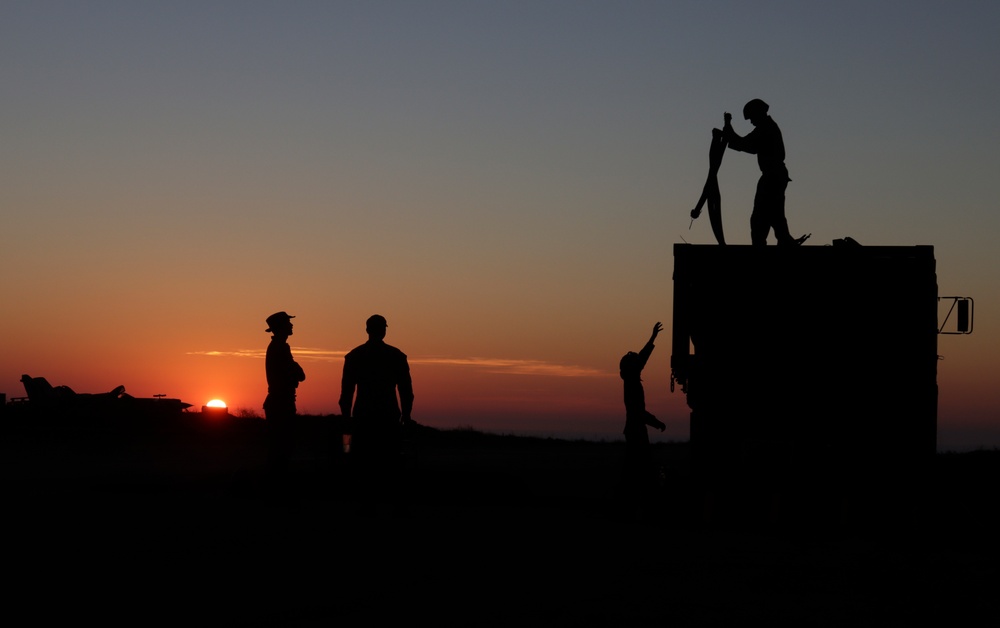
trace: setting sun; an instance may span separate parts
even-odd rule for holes
[[[206,404],[207,407],[214,408],[226,408],[227,404],[223,401],[219,399],[213,399]]]

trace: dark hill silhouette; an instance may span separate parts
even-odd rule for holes
[[[228,417],[222,421],[187,412],[182,421],[133,424],[125,431],[110,430],[107,423],[64,429],[4,421],[1,456],[6,528],[9,613],[30,607],[36,619],[76,620],[97,617],[112,625],[184,621],[202,625],[312,625],[318,623],[374,624],[404,609],[408,620],[446,625],[637,625],[728,623],[759,617],[781,617],[805,624],[939,619],[960,622],[965,615],[996,610],[990,585],[997,555],[996,526],[1000,522],[993,493],[1000,463],[998,451],[938,455],[919,504],[897,504],[899,512],[885,511],[893,495],[880,504],[838,504],[840,519],[772,518],[767,508],[749,508],[743,518],[709,519],[690,473],[689,443],[653,444],[653,455],[663,468],[659,508],[643,521],[626,518],[614,504],[624,444],[521,437],[414,425],[404,442],[403,484],[408,498],[402,509],[362,502],[353,495],[350,456],[331,453],[342,417],[303,416],[291,460],[291,482],[276,494],[266,481],[266,445],[260,419]],[[648,553],[625,553],[625,541],[639,533],[648,540]],[[647,602],[630,605],[638,593]]]

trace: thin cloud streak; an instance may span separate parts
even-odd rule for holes
[[[463,366],[486,369],[490,373],[499,374],[522,375],[535,375],[561,377],[602,377],[607,376],[608,372],[597,369],[572,365],[555,364],[537,360],[524,360],[485,358],[443,358],[430,357],[411,359],[411,363],[447,366]]]
[[[342,351],[335,351],[313,348],[292,347],[292,351],[297,359],[317,361],[326,361],[341,360],[346,352]],[[197,355],[215,357],[230,357],[263,359],[266,355],[266,349],[251,349],[249,350],[221,351],[210,350],[208,351],[199,351],[187,352],[187,355]]]
[[[551,363],[538,360],[524,360],[472,357],[474,358],[410,357],[410,364],[442,366],[455,366],[484,369],[490,374],[565,377],[606,377],[610,372],[582,366]],[[327,361],[342,360],[346,352],[321,349],[292,347],[293,354],[299,359],[317,361]],[[229,357],[263,359],[267,353],[264,349],[229,351],[202,351],[188,352],[188,355],[198,355],[214,357]]]

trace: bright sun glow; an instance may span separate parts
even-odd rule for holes
[[[214,399],[206,403],[207,407],[219,408],[223,408],[227,407],[225,402],[219,399]]]

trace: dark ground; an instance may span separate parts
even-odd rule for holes
[[[210,423],[193,414],[179,425],[60,424],[3,421],[3,608],[16,626],[73,624],[251,626],[356,626],[406,624],[446,626],[722,626],[753,624],[812,626],[907,626],[940,623],[963,625],[997,615],[1000,451],[937,455],[930,472],[909,492],[884,484],[810,495],[758,487],[753,491],[704,487],[692,474],[687,443],[654,446],[663,479],[643,514],[624,504],[618,484],[622,444],[576,442],[418,429],[411,433],[398,477],[402,500],[363,500],[352,456],[331,456],[329,422],[306,416],[288,478],[280,486],[268,474],[260,421],[236,418]]]

